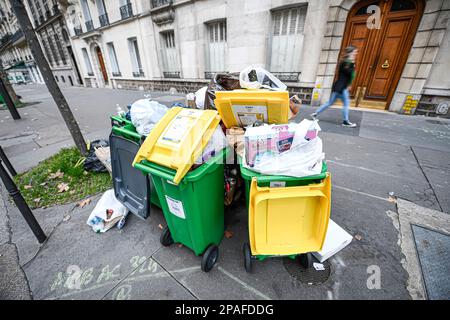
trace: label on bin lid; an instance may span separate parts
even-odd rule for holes
[[[284,181],[271,181],[270,184],[270,188],[277,188],[284,187],[286,186],[286,182]]]
[[[240,126],[245,126],[252,125],[258,121],[266,123],[268,122],[268,117],[267,106],[257,105],[233,105],[232,110],[235,118],[237,122]]]
[[[181,111],[170,123],[164,133],[161,135],[160,140],[166,142],[170,142],[174,143],[179,144],[188,133],[195,125],[198,120],[198,117],[201,115],[200,110],[190,110],[186,109]]]

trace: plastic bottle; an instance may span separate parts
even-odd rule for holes
[[[120,117],[124,117],[125,115],[125,111],[121,108],[119,104],[117,104],[116,107],[117,113]]]

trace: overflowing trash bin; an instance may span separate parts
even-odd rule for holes
[[[244,243],[243,249],[244,259],[244,265],[247,272],[252,272],[252,263],[255,259],[262,261],[269,257],[288,256],[294,259],[298,256],[303,266],[307,268],[311,267],[312,260],[311,252],[321,251],[325,239],[331,208],[331,177],[324,162],[322,172],[318,175],[296,178],[298,177],[263,175],[241,166],[241,174],[245,181],[248,216],[249,243]]]
[[[116,198],[131,212],[141,218],[145,219],[150,215],[151,203],[160,208],[159,198],[154,190],[151,178],[132,166],[134,158],[145,138],[145,136],[140,135],[130,121],[121,116],[111,116],[112,127],[109,139],[110,143],[110,148],[112,172],[113,185]]]
[[[217,111],[185,109],[178,107],[173,107],[169,111],[154,128],[141,147],[133,163],[134,167],[151,176],[156,191],[158,195],[167,224],[161,235],[160,241],[162,245],[168,246],[174,243],[180,243],[189,248],[198,256],[203,255],[201,265],[202,270],[206,272],[210,271],[218,260],[219,254],[218,246],[223,238],[224,230],[224,168],[225,158],[228,152],[226,145],[214,148],[213,152],[205,153],[211,140],[219,126],[220,118]],[[201,165],[197,160],[202,158]]]

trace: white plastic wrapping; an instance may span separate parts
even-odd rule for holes
[[[203,151],[201,156],[196,159],[195,164],[201,164],[205,162],[209,159],[213,157],[219,152],[223,149],[227,147],[228,143],[228,141],[220,125],[218,125]]]
[[[252,168],[246,163],[244,158],[244,166],[254,171],[269,175],[279,175],[297,177],[301,177],[320,174],[322,170],[322,164],[324,157],[322,141],[316,134],[321,129],[316,121],[311,121],[306,119],[296,125],[294,137],[290,149],[286,151],[278,153],[270,152],[263,152],[258,155]]]
[[[116,199],[113,188],[105,192],[99,200],[97,204],[91,213],[87,221],[87,224],[92,227],[95,232],[100,233],[105,232],[111,228],[126,214],[128,209],[120,202]],[[110,217],[107,216],[107,210],[112,209],[112,213]]]
[[[206,86],[199,89],[199,90],[195,92],[195,103],[197,108],[203,110],[204,110],[205,97],[207,88],[209,88]]]
[[[151,131],[155,125],[165,114],[169,110],[166,106],[154,101],[147,99],[141,99],[136,101],[131,105],[130,114],[131,120],[136,129],[139,134],[147,136]]]
[[[279,91],[285,91],[288,87],[272,74],[268,71],[261,67],[249,66],[240,72],[240,78],[239,76],[240,83],[240,87],[248,89],[258,89],[262,88],[274,90]],[[251,79],[252,72],[256,79]]]

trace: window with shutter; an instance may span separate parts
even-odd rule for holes
[[[301,71],[301,64],[303,44],[305,19],[307,10],[307,5],[299,7],[279,10],[272,12],[272,32],[270,70],[283,81],[298,81],[299,75]]]
[[[180,78],[180,69],[178,61],[178,57],[175,44],[174,30],[167,31],[161,32],[162,46],[163,68],[163,76],[166,78]]]
[[[207,66],[207,70],[205,73],[205,78],[211,78],[214,73],[226,71],[225,62],[226,51],[227,45],[227,35],[226,20],[210,23],[207,24],[207,31],[209,35],[209,42],[207,46],[207,55],[208,59]]]

